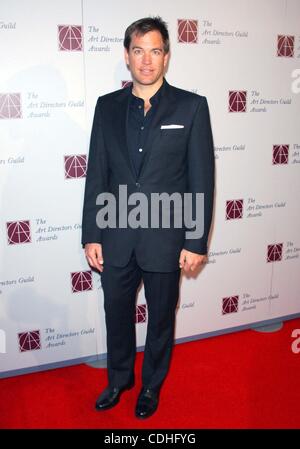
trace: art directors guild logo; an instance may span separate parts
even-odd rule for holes
[[[19,93],[0,93],[0,119],[11,119],[22,118],[21,98],[21,94]]]
[[[250,218],[261,217],[269,211],[280,212],[286,207],[287,201],[278,201],[266,203],[260,202],[254,197],[249,197],[245,199],[230,200],[226,201],[226,220],[230,220],[246,218]],[[245,212],[245,215],[242,213]]]
[[[69,330],[56,332],[55,328],[46,328],[44,331],[43,345],[43,349],[56,349],[57,347],[64,346],[71,342],[71,340],[79,338],[94,338],[95,332],[95,328],[85,328],[75,331]],[[18,336],[19,351],[22,352],[33,351],[37,350],[42,349],[41,336],[41,330],[35,330],[33,331],[27,331],[19,333]]]
[[[178,19],[177,21],[178,35],[178,43],[197,43],[198,41],[198,22],[197,20],[189,19]]]
[[[229,112],[246,112],[247,100],[247,91],[229,91]]]
[[[295,38],[294,36],[286,35],[278,35],[277,38],[277,56],[282,57],[293,57],[294,55],[294,44]]]
[[[296,164],[300,164],[300,145],[296,143],[292,144],[291,145],[291,154],[290,151],[290,144],[273,145],[272,160],[272,164],[275,165],[285,165],[289,164],[293,165]],[[289,155],[290,153],[290,157],[289,159]]]
[[[71,277],[72,293],[76,293],[86,291],[93,290],[92,279],[92,274],[91,270],[86,270],[88,271],[83,271],[75,272],[71,273]]]
[[[289,145],[273,145],[273,157],[272,161],[273,165],[284,164],[288,164],[289,149]]]
[[[136,305],[136,323],[146,323],[147,321],[147,306],[146,304]]]
[[[236,296],[232,296],[223,298],[222,303],[222,314],[224,315],[226,314],[238,312],[238,309],[239,297],[237,294]]]
[[[267,302],[269,303],[273,301],[279,300],[279,293],[275,293],[263,296],[255,297],[250,294],[246,292],[239,295],[234,296],[226,297],[222,299],[222,315],[225,315],[240,312],[238,313],[250,312],[254,310],[264,306]]]
[[[41,349],[40,330],[33,330],[35,331],[31,331],[23,332],[18,334],[19,348],[20,352],[31,351]]]
[[[29,220],[24,220],[20,221],[16,221],[8,222],[6,224],[8,243],[10,245],[11,245],[23,243],[30,243],[31,241],[30,222]]]
[[[78,232],[81,228],[81,223],[67,224],[62,224],[56,225],[52,223],[48,225],[47,219],[39,218],[34,218],[33,223],[28,220],[21,220],[8,222],[6,223],[7,239],[9,245],[37,242],[37,243],[54,241],[63,238],[63,234],[66,232]]]
[[[82,43],[82,26],[78,25],[58,25],[58,31],[59,51],[82,51],[83,46]]]
[[[280,244],[274,244],[268,245],[267,254],[267,262],[272,262],[281,261],[282,259],[283,247],[283,243],[278,243]]]
[[[84,153],[84,155],[76,155],[64,156],[64,160],[65,178],[66,179],[82,178],[86,176],[87,164],[87,157]]]
[[[243,199],[238,199],[240,200],[230,200],[226,201],[226,220],[239,219],[243,217]]]

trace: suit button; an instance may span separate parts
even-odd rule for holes
[[[140,183],[136,182],[136,187],[140,188],[138,187],[140,187]]]

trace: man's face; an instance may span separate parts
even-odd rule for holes
[[[131,42],[129,50],[125,49],[125,60],[131,72],[134,81],[142,85],[152,85],[161,80],[164,75],[164,71],[168,61],[169,55],[164,53],[163,44],[163,40],[160,32],[155,30],[142,35],[133,34],[131,38]]]

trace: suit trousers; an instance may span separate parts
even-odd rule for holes
[[[163,273],[157,272],[150,272],[142,270],[137,263],[134,250],[128,263],[125,267],[115,267],[104,263],[104,269],[101,275],[101,281],[104,294],[104,304],[107,335],[107,358],[108,380],[109,385],[121,388],[134,381],[134,366],[136,351],[135,317],[136,313],[136,298],[139,285],[143,280],[148,313],[147,332],[142,371],[142,383],[144,387],[159,390],[168,372],[174,340],[175,316],[179,293],[179,285],[181,270]]]

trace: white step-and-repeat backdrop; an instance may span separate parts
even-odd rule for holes
[[[82,207],[89,139],[95,104],[98,96],[122,87],[131,78],[123,59],[123,37],[126,27],[136,19],[149,15],[160,15],[168,23],[171,42],[171,60],[166,78],[170,84],[208,97],[214,136],[216,165],[216,203],[207,264],[197,278],[183,278],[177,316],[176,338],[178,342],[250,327],[258,323],[291,318],[300,314],[300,215],[299,211],[300,189],[300,2],[296,0],[175,0],[144,2],[138,1],[104,0],[0,0],[0,183],[1,191],[0,248],[1,252],[0,287],[0,373],[2,377],[84,361],[96,355],[104,359],[106,352],[103,299],[99,274],[90,270],[80,244]],[[139,347],[143,347],[147,323],[147,309],[142,288],[137,301],[137,338]]]

